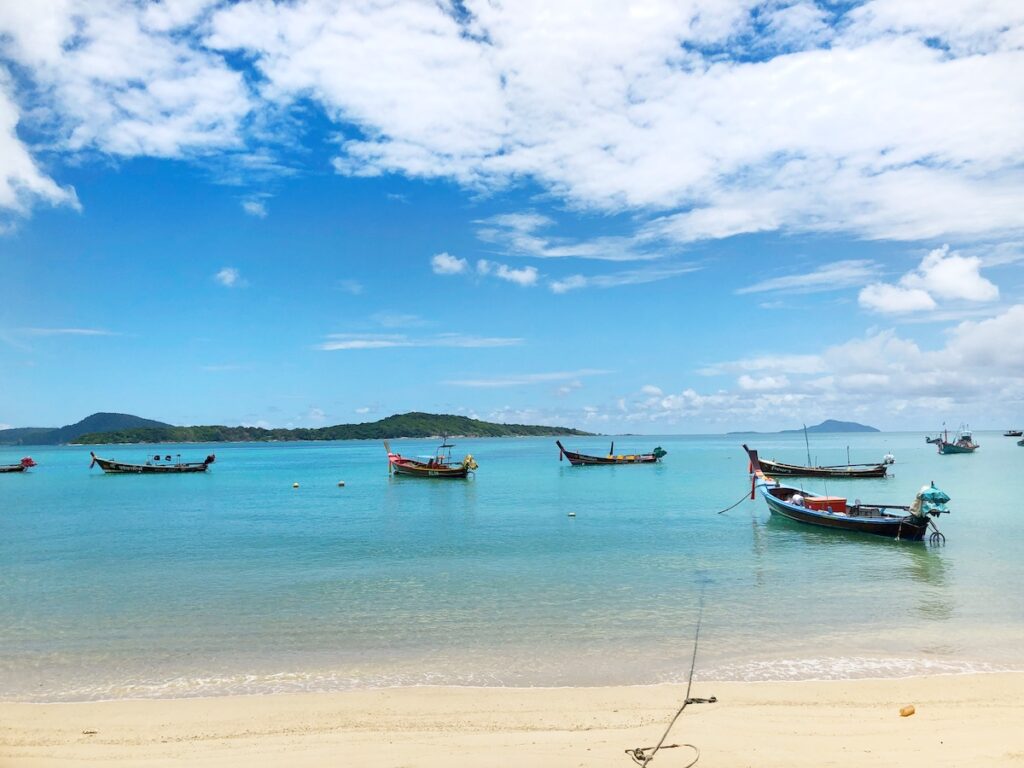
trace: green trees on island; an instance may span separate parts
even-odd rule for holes
[[[338,425],[319,428],[271,429],[257,427],[212,425],[183,427],[169,426],[124,429],[84,434],[73,440],[77,444],[227,442],[291,441],[312,441],[357,439],[422,438],[444,435],[464,437],[491,437],[569,435],[587,435],[591,433],[568,428],[537,425],[501,424],[472,419],[464,416],[412,412],[390,416],[375,422]]]

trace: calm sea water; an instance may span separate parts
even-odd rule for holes
[[[670,452],[661,465],[575,468],[559,460],[553,439],[460,440],[454,453],[472,452],[481,468],[469,482],[388,477],[383,447],[377,442],[105,447],[101,454],[133,462],[159,451],[198,460],[214,449],[218,461],[205,476],[108,476],[89,468],[87,448],[0,449],[4,464],[29,452],[40,466],[25,475],[0,475],[0,698],[26,700],[206,695],[418,684],[503,686],[637,684],[685,679],[701,600],[704,604],[698,674],[703,679],[790,679],[871,677],[1024,668],[1024,560],[1022,556],[1024,449],[996,433],[977,433],[982,448],[975,455],[939,457],[921,434],[813,435],[810,451],[818,462],[870,461],[895,453],[894,476],[884,480],[802,482],[806,488],[871,501],[908,504],[919,487],[932,479],[952,496],[952,514],[938,521],[949,541],[942,547],[819,531],[770,517],[761,498],[716,515],[749,491],[744,439],[770,457],[804,463],[803,435],[618,437],[618,450],[648,450],[659,444]],[[405,455],[432,453],[437,441],[393,441]],[[585,452],[605,452],[605,438],[570,438],[566,444]]]

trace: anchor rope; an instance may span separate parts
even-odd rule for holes
[[[697,653],[704,605],[704,595],[702,590],[695,633],[693,650],[685,698],[683,702],[673,716],[657,744],[653,747],[639,747],[625,750],[634,763],[644,768],[650,763],[661,749],[674,748],[684,746],[693,749],[695,753],[694,759],[682,768],[690,768],[697,763],[700,757],[700,749],[692,744],[677,744],[665,745],[664,743],[676,722],[688,705],[700,703],[715,703],[718,699],[714,696],[707,698],[690,698]]]

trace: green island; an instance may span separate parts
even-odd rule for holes
[[[453,437],[503,437],[526,436],[587,435],[594,434],[575,429],[549,426],[493,423],[456,415],[411,412],[404,414],[397,414],[374,422],[336,425],[319,428],[271,429],[247,426],[169,426],[133,428],[82,434],[74,439],[74,444],[233,442],[308,441],[371,439],[422,438],[446,435]]]

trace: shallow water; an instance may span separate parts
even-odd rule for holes
[[[938,521],[949,542],[941,547],[824,531],[770,517],[761,498],[716,515],[750,489],[741,441],[759,447],[763,456],[804,463],[804,435],[616,437],[617,451],[666,448],[669,454],[660,466],[574,467],[559,461],[553,438],[460,440],[454,453],[472,452],[481,468],[468,482],[389,477],[380,442],[104,447],[100,454],[133,462],[159,451],[198,461],[213,449],[218,461],[205,476],[108,476],[88,468],[88,448],[0,448],[3,463],[31,454],[40,466],[25,475],[0,475],[0,699],[55,700],[333,689],[401,684],[570,685],[651,683],[685,678],[700,604],[704,606],[697,674],[704,679],[797,679],[871,677],[1024,668],[1024,609],[1021,496],[1024,449],[996,433],[977,433],[982,448],[972,456],[939,456],[920,434],[813,435],[811,453],[822,464],[864,461],[895,453],[894,476],[884,480],[802,481],[806,488],[876,502],[907,504],[921,485],[933,480],[952,497],[952,514]],[[593,454],[606,451],[606,438],[569,438],[566,446]],[[433,452],[436,441],[392,441],[406,456]]]

